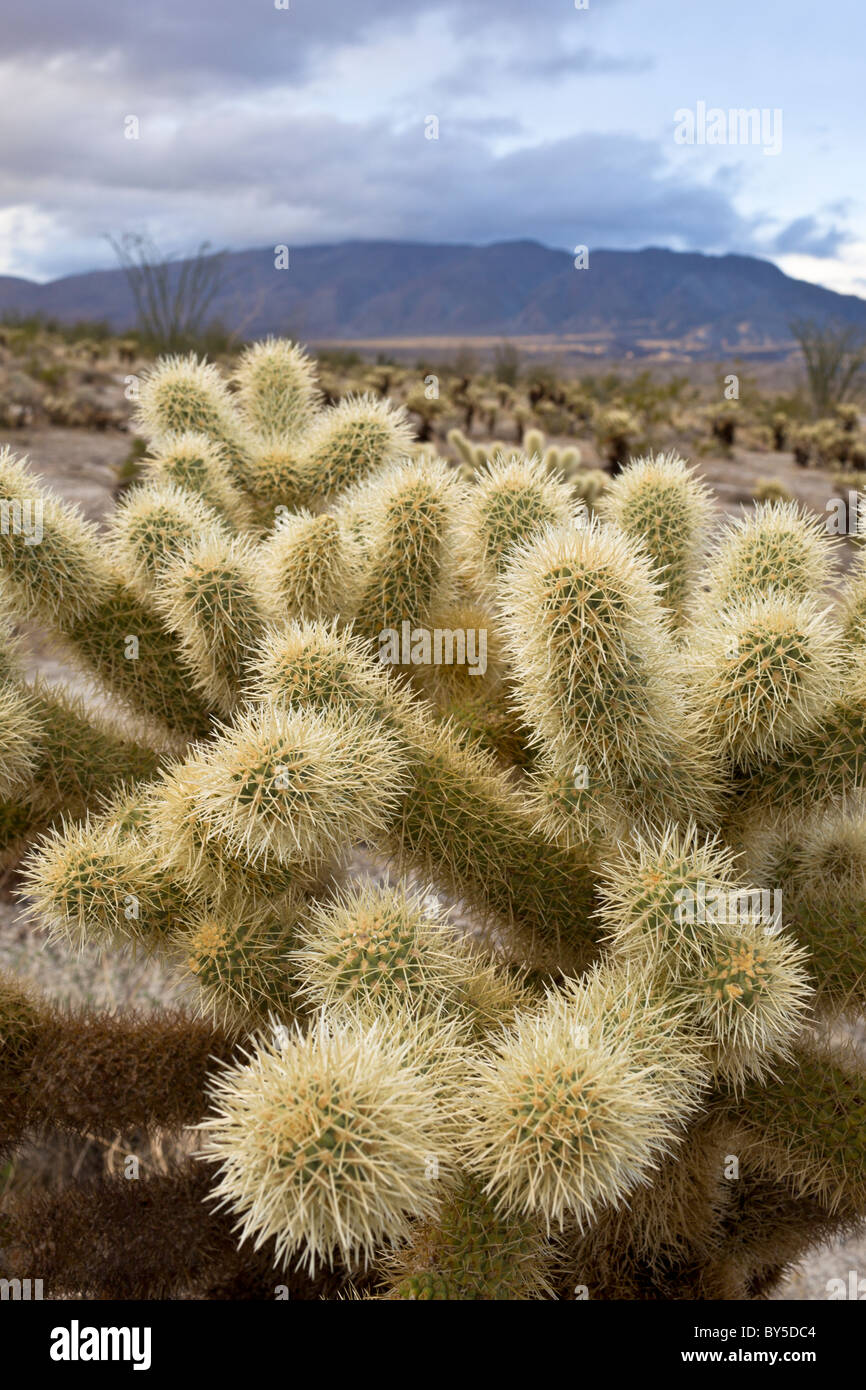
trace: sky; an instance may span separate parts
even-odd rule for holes
[[[384,239],[480,243],[529,238],[558,248],[667,248],[764,256],[797,278],[866,297],[866,194],[863,181],[865,4],[856,0],[554,0],[78,0],[29,0],[25,6],[5,0],[0,69],[0,273],[42,280],[117,263],[106,237],[145,232],[165,253],[188,253],[205,240],[217,249]],[[756,125],[727,117],[741,110],[765,113]]]

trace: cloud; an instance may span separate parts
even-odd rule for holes
[[[839,252],[852,239],[849,232],[835,224],[826,229],[822,229],[817,218],[810,214],[798,218],[789,223],[775,238],[772,244],[773,252],[780,255],[796,253],[819,259],[832,259],[838,256]]]
[[[0,177],[0,197],[13,207],[38,210],[54,227],[32,247],[36,274],[49,275],[111,262],[102,234],[147,229],[165,249],[188,249],[202,240],[235,248],[283,243],[296,245],[356,238],[483,242],[533,237],[552,246],[635,247],[652,243],[702,250],[755,249],[757,227],[737,213],[729,189],[692,183],[684,172],[671,170],[661,144],[628,135],[585,135],[528,143],[503,155],[494,149],[499,123],[441,120],[438,140],[426,140],[423,118],[395,132],[385,120],[355,122],[317,115],[287,116],[277,103],[251,106],[236,102],[189,107],[183,117],[157,109],[141,124],[140,140],[125,140],[120,106],[95,119],[92,106],[80,109],[60,96],[58,109],[42,107]]]
[[[195,90],[209,80],[231,78],[240,85],[299,78],[343,46],[371,45],[380,35],[408,30],[428,16],[452,27],[464,40],[476,34],[507,33],[519,46],[531,42],[554,45],[556,32],[574,30],[575,17],[560,0],[534,0],[530,10],[522,0],[428,0],[370,0],[289,0],[288,8],[277,8],[274,0],[147,0],[146,7],[109,0],[90,0],[86,6],[70,6],[67,0],[42,0],[38,6],[20,5],[4,16],[3,58],[22,58],[30,62],[74,60],[107,68],[119,77],[146,76],[158,89],[173,85],[184,91]]]
[[[656,60],[648,55],[621,56],[602,53],[590,47],[574,51],[554,52],[528,58],[515,58],[508,63],[507,68],[514,75],[542,79],[553,79],[572,76],[591,75],[642,74],[656,67]]]

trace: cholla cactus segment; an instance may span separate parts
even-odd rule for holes
[[[272,632],[263,646],[255,692],[264,700],[292,707],[306,704],[325,709],[342,699],[398,742],[411,781],[385,842],[400,863],[473,905],[482,915],[522,925],[540,941],[560,939],[565,950],[592,951],[596,935],[589,919],[593,904],[593,878],[585,856],[578,850],[563,850],[536,832],[520,794],[493,760],[447,724],[438,723],[429,707],[387,677],[380,665],[369,658],[362,643],[350,633],[319,624],[291,624],[285,632]]]
[[[508,924],[522,931],[526,951],[556,947],[561,958],[584,966],[596,950],[597,932],[590,918],[594,904],[594,875],[585,852],[552,845],[536,832],[518,791],[489,756],[460,737],[448,724],[428,728],[415,719],[400,724],[410,750],[411,790],[401,804],[401,816],[386,840],[399,864],[414,868],[425,880],[440,885],[493,923]]]
[[[841,691],[810,736],[765,762],[742,779],[743,813],[752,816],[783,809],[788,816],[799,816],[816,805],[853,792],[866,784],[866,747],[863,740],[863,728],[866,721],[866,653],[856,652],[844,674]]]
[[[128,490],[110,519],[109,542],[116,564],[136,593],[147,603],[158,588],[163,567],[188,546],[196,545],[204,532],[228,534],[218,515],[198,495],[172,483],[164,484],[147,484]]]
[[[246,495],[235,485],[225,451],[219,444],[201,432],[188,431],[164,436],[154,445],[153,452],[141,462],[147,480],[159,483],[172,483],[198,496],[232,529],[249,530],[255,523],[254,509]]]
[[[370,660],[369,645],[350,629],[340,628],[334,619],[331,623],[291,621],[286,626],[269,630],[256,657],[250,692],[263,701],[285,706],[309,705],[317,709],[326,710],[342,702],[386,722],[400,712],[410,717],[416,707],[409,697],[388,679],[382,666]]]
[[[152,776],[167,757],[171,741],[166,742],[155,736],[154,730],[107,713],[96,713],[85,700],[64,686],[37,681],[25,690],[33,715],[40,722],[41,734],[33,753],[37,756],[31,793],[34,803],[52,814],[65,808],[82,811],[93,798],[124,782]]]
[[[380,1025],[327,1024],[323,1019],[304,1034],[298,1033],[281,1046],[262,1041],[246,1063],[224,1070],[214,1082],[212,1097],[215,1118],[206,1122],[205,1158],[221,1164],[215,1195],[237,1215],[242,1239],[252,1238],[256,1246],[273,1237],[278,1259],[284,1264],[295,1255],[312,1271],[338,1257],[350,1265],[368,1259],[376,1247],[405,1238],[413,1218],[432,1218],[438,1207],[444,1178],[451,1164],[450,1126],[438,1109],[433,1085],[410,1060],[406,1043],[393,1037]]]
[[[839,617],[847,641],[859,645],[866,643],[866,553],[861,548],[856,556],[841,592]]]
[[[775,1060],[788,1054],[792,1042],[802,1028],[812,991],[806,967],[808,956],[787,934],[757,924],[719,926],[715,940],[705,951],[705,961],[685,986],[686,997],[694,1001],[697,1020],[708,1032],[716,1049],[716,1073],[720,1079],[737,1088],[751,1076],[764,1077]]]
[[[624,960],[608,953],[577,979],[564,979],[557,987],[557,993],[573,1011],[576,1034],[616,1052],[625,1049],[635,1066],[655,1066],[662,1055],[665,1060],[665,1083],[682,1116],[698,1109],[700,1097],[711,1076],[706,1037],[695,1026],[693,1006],[653,958]]]
[[[714,939],[721,913],[727,914],[730,903],[739,903],[743,889],[735,876],[735,857],[718,836],[702,837],[694,824],[683,828],[672,825],[650,835],[636,834],[600,867],[599,916],[613,951],[624,960],[657,959],[674,980],[701,968]]]
[[[552,1252],[537,1220],[523,1216],[504,1216],[496,1210],[493,1202],[483,1194],[477,1181],[464,1177],[453,1193],[449,1193],[435,1219],[416,1223],[410,1242],[385,1259],[388,1281],[379,1296],[392,1300],[424,1301],[443,1298],[455,1301],[537,1300],[553,1296],[548,1276]]]
[[[0,580],[0,681],[4,682],[19,678],[22,672],[21,651],[21,641],[16,635],[11,615],[5,611],[4,600],[8,603],[8,593],[4,590]]]
[[[51,624],[58,621],[71,622],[93,616],[111,588],[112,576],[108,559],[100,547],[95,526],[83,519],[78,510],[61,502],[54,494],[42,488],[23,460],[6,447],[0,451],[0,504],[3,514],[0,529],[0,573],[7,601],[21,617],[35,619]]]
[[[251,906],[249,901],[236,895],[198,908],[176,925],[167,944],[169,953],[177,959],[184,972],[184,977],[202,1012],[224,1026],[245,1029],[264,1026],[271,1016],[293,1017],[291,1002],[294,986],[289,963],[299,902],[289,900],[279,911],[273,906]]]
[[[37,766],[41,741],[42,727],[32,702],[18,685],[7,681],[0,685],[0,744],[3,750],[3,761],[0,767],[0,798],[4,799],[19,795],[30,786]]]
[[[329,407],[314,418],[302,442],[301,469],[308,495],[307,503],[332,496],[361,481],[375,472],[409,454],[412,443],[412,434],[404,411],[371,395],[346,397],[335,406]]]
[[[823,806],[794,822],[782,821],[748,832],[753,863],[765,882],[780,883],[787,925],[793,938],[808,952],[808,966],[815,988],[815,1004],[822,1011],[835,1015],[866,1006],[866,942],[862,928],[866,899],[866,816],[861,796]]]
[[[704,573],[707,586],[706,604],[711,610],[770,591],[783,591],[794,598],[817,597],[832,579],[836,539],[827,532],[821,519],[794,503],[761,503],[741,519],[729,523],[720,538]]]
[[[565,526],[576,517],[576,501],[570,488],[547,470],[537,457],[497,456],[477,476],[460,516],[457,543],[459,561],[471,584],[481,593],[489,592],[502,570],[513,546],[528,540],[536,531],[548,526]]]
[[[340,614],[345,617],[351,614],[356,604],[357,570],[360,558],[336,517],[326,513],[315,515],[304,509],[281,518],[259,553],[262,582],[270,609],[286,619],[328,620]]]
[[[687,718],[673,645],[664,621],[655,574],[638,547],[619,530],[593,522],[588,526],[549,529],[516,551],[500,582],[501,623],[515,681],[518,704],[526,722],[547,744],[563,743],[566,761],[587,765],[611,780],[656,773],[681,738]]]
[[[430,633],[434,611],[451,597],[454,583],[454,541],[457,519],[465,500],[463,488],[443,461],[424,457],[379,472],[348,499],[346,505],[363,507],[368,514],[367,546],[357,603],[360,629],[379,642],[380,659],[402,660],[404,625]]]
[[[841,630],[809,599],[795,599],[782,590],[753,597],[708,617],[689,633],[688,666],[701,719],[711,737],[734,762],[748,766],[787,747],[795,747],[817,732],[840,691],[844,648]]]
[[[243,489],[249,466],[251,441],[238,414],[221,374],[216,367],[191,354],[184,357],[175,356],[162,359],[142,378],[136,427],[147,436],[159,442],[170,436],[191,432],[203,434],[223,447],[235,483]]]
[[[263,524],[269,528],[282,516],[290,514],[308,503],[311,491],[304,471],[300,443],[272,442],[257,442],[252,448],[247,483],[250,493],[258,506]]]
[[[468,1163],[501,1212],[521,1214],[535,1213],[550,1227],[563,1224],[568,1214],[581,1223],[590,1222],[604,1206],[621,1203],[633,1188],[647,1179],[660,1156],[671,1147],[683,1118],[663,1084],[664,1061],[660,1058],[655,1067],[637,1064],[624,1049],[614,1050],[588,1038],[567,999],[551,999],[544,1011],[524,1016],[491,1058],[479,1060],[471,1101],[472,1123],[467,1130]]]
[[[95,612],[71,623],[61,612],[56,627],[63,648],[72,663],[92,675],[123,701],[124,707],[159,720],[163,728],[179,730],[187,735],[206,732],[209,724],[207,706],[194,690],[185,664],[181,661],[176,642],[161,620],[152,604],[143,602],[130,586],[115,578],[109,593]]]
[[[676,621],[681,622],[690,599],[713,514],[710,492],[678,454],[671,452],[634,459],[611,483],[600,502],[599,515],[605,520],[613,522],[645,547],[659,575],[662,601],[671,610]]]
[[[235,374],[238,401],[252,430],[264,438],[296,438],[309,424],[319,404],[320,394],[317,383],[315,366],[303,349],[286,339],[269,338],[248,346],[241,355]]]
[[[282,909],[288,900],[318,885],[322,864],[281,864],[272,858],[261,862],[239,858],[236,847],[200,817],[198,806],[210,783],[211,773],[204,756],[194,753],[183,761],[165,770],[161,778],[146,789],[144,800],[147,831],[167,868],[189,894],[205,904],[221,903],[237,892],[239,877],[243,879],[244,896],[251,907],[268,906],[273,910]]]
[[[402,1004],[453,1014],[489,1028],[513,1010],[521,992],[456,934],[431,894],[411,893],[402,887],[390,888],[369,882],[339,892],[332,901],[315,903],[299,928],[299,947],[291,958],[301,984],[301,993],[313,1007],[331,1010],[348,1004],[367,1013]]]
[[[177,634],[180,654],[188,666],[194,682],[210,707],[229,715],[238,703],[249,660],[264,636],[269,616],[268,600],[259,581],[257,555],[244,538],[228,538],[221,528],[208,528],[197,541],[180,552],[162,571],[154,602],[167,627]]]
[[[754,1156],[762,1167],[795,1193],[817,1199],[829,1208],[861,1213],[866,1196],[866,1180],[862,1158],[862,1138],[866,1114],[866,1073],[849,1048],[830,1048],[820,1041],[801,1040],[792,1058],[774,1067],[772,1076],[748,1084],[733,1113],[742,1137],[744,1156]]]
[[[172,886],[145,837],[128,833],[112,818],[85,818],[83,822],[66,824],[48,833],[25,865],[25,883],[33,915],[46,925],[53,939],[65,940],[79,950],[88,945],[101,947],[111,942],[134,941],[153,947],[164,939],[177,913],[182,913],[189,904]]]
[[[288,865],[338,855],[347,844],[380,835],[392,820],[406,786],[405,765],[397,744],[382,732],[338,707],[325,716],[309,710],[282,711],[264,706],[245,711],[212,743],[203,760],[204,772],[194,805],[200,820],[240,858]]]

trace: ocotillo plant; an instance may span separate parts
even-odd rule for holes
[[[576,485],[540,459],[509,450],[470,474],[415,447],[402,412],[365,396],[322,407],[312,362],[292,344],[270,340],[245,352],[232,383],[196,358],[161,361],[142,384],[140,429],[151,437],[144,474],[99,532],[41,486],[23,461],[0,455],[0,488],[11,523],[0,534],[0,594],[10,622],[35,622],[88,678],[114,715],[29,679],[9,629],[0,643],[3,853],[24,859],[19,883],[34,925],[70,948],[161,956],[188,992],[188,1008],[168,1015],[64,1013],[8,978],[0,986],[0,1052],[7,1152],[38,1125],[84,1134],[183,1129],[186,1160],[137,1191],[111,1179],[8,1202],[10,1272],[42,1258],[58,1294],[314,1296],[390,1299],[733,1298],[764,1296],[810,1245],[863,1220],[866,1076],[829,1038],[866,1006],[866,816],[862,795],[866,678],[860,571],[833,608],[834,546],[818,523],[792,505],[761,505],[714,540],[711,494],[678,456],[639,458],[619,473],[592,518]]]

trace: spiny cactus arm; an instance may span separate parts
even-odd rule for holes
[[[383,1299],[421,1301],[444,1299],[455,1301],[537,1300],[552,1297],[553,1290],[548,1276],[552,1262],[552,1249],[537,1221],[524,1217],[504,1217],[483,1193],[478,1183],[464,1177],[454,1192],[448,1196],[436,1218],[416,1224],[409,1242],[381,1261],[387,1277],[376,1296]]]
[[[166,438],[181,433],[201,433],[220,445],[228,462],[233,482],[243,491],[248,485],[253,441],[217,367],[192,356],[163,358],[145,375],[141,383],[136,428],[158,445]]]
[[[763,762],[789,747],[793,749],[820,735],[821,726],[840,692],[844,647],[841,629],[810,599],[797,599],[783,590],[770,590],[706,617],[689,631],[687,666],[693,699],[705,734],[740,767],[760,769]]]
[[[0,529],[0,571],[4,592],[4,606],[21,618],[34,619],[50,627],[62,626],[94,616],[113,588],[114,579],[108,557],[99,544],[95,527],[83,519],[80,511],[61,502],[52,492],[42,486],[23,460],[6,447],[0,451],[0,495],[4,510],[3,525]]]
[[[96,794],[108,792],[119,782],[133,782],[153,776],[168,756],[165,743],[157,730],[92,710],[82,698],[62,685],[54,685],[38,680],[27,689],[32,709],[41,726],[34,780],[34,799],[55,813],[59,807],[89,803]]]
[[[457,518],[466,497],[453,472],[440,460],[423,458],[379,471],[344,499],[343,508],[357,508],[365,513],[366,560],[359,587],[357,606],[359,627],[391,661],[402,659],[402,644],[395,653],[390,651],[408,623],[410,629],[431,629],[434,610],[453,597],[455,575],[454,546]]]
[[[221,534],[228,540],[228,529],[217,513],[197,494],[175,483],[154,482],[144,484],[128,490],[111,516],[108,542],[118,569],[143,602],[148,603],[161,588],[162,574],[167,564],[187,547],[199,541],[203,533]]]
[[[597,952],[597,930],[592,920],[595,881],[590,859],[581,849],[568,850],[551,843],[535,829],[518,792],[491,758],[459,736],[450,725],[432,722],[407,730],[411,751],[412,790],[401,803],[401,817],[386,841],[398,864],[437,883],[492,922],[509,924],[519,931],[524,948],[532,953],[554,949],[575,968],[586,965]]]
[[[206,1158],[221,1165],[214,1195],[238,1217],[242,1242],[251,1237],[256,1245],[273,1238],[279,1262],[298,1256],[311,1273],[338,1258],[351,1264],[373,1253],[378,1245],[406,1237],[412,1218],[433,1216],[441,1197],[441,1181],[452,1164],[452,1129],[437,1105],[435,1082],[411,1060],[409,1043],[379,1026],[327,1025],[323,1019],[305,1034],[298,1034],[279,1049],[261,1042],[246,1062],[218,1073],[212,1090],[215,1117],[204,1122]]]
[[[294,894],[313,891],[333,866],[328,858],[309,864],[294,862],[283,865],[272,858],[266,861],[239,858],[235,846],[199,816],[199,803],[213,777],[201,750],[194,750],[184,761],[169,768],[148,792],[144,820],[157,859],[188,896],[195,899],[199,906],[216,911],[236,894],[241,880],[247,907],[251,910],[264,907],[280,911]]]
[[[263,646],[254,691],[260,699],[291,707],[308,703],[325,708],[337,698],[372,717],[398,741],[411,779],[395,820],[382,843],[403,867],[419,873],[424,881],[436,883],[492,920],[520,925],[536,943],[558,944],[582,964],[596,952],[597,931],[590,919],[593,906],[593,878],[585,854],[550,844],[533,826],[520,795],[492,759],[437,719],[432,709],[389,678],[380,664],[370,660],[360,639],[322,624],[290,624],[286,631],[272,633]]]
[[[476,462],[475,447],[461,429],[453,428],[447,432],[447,441],[458,453],[464,465],[474,471]]]
[[[781,807],[791,816],[798,816],[821,804],[851,793],[866,782],[866,653],[857,651],[844,675],[841,692],[824,716],[820,727],[807,739],[744,775],[737,783],[739,798],[733,809],[741,826]]]
[[[604,1289],[603,1267],[621,1261],[623,1269],[642,1265],[650,1287],[664,1282],[665,1270],[697,1268],[711,1260],[719,1244],[724,1217],[730,1206],[733,1182],[726,1174],[727,1161],[734,1145],[734,1126],[717,1116],[701,1112],[691,1120],[678,1146],[660,1161],[649,1182],[636,1188],[629,1196],[628,1204],[605,1209],[589,1230],[567,1225],[563,1243],[563,1262],[571,1273],[570,1284],[586,1283],[590,1298],[611,1297]]]
[[[499,764],[506,767],[519,767],[527,770],[533,766],[533,752],[527,745],[526,735],[518,719],[504,699],[491,698],[488,692],[474,693],[471,688],[468,692],[456,693],[450,690],[446,712],[460,733],[472,742],[476,742],[487,752],[493,754]]]
[[[210,711],[193,688],[186,665],[181,659],[176,640],[150,605],[144,604],[127,585],[118,579],[108,597],[93,614],[78,622],[58,625],[60,644],[72,663],[95,675],[98,680],[132,708],[189,737],[206,733],[210,727]]]
[[[57,1192],[27,1192],[6,1203],[4,1241],[6,1257],[3,1272],[7,1277],[26,1277],[39,1268],[47,1296],[56,1298],[129,1299],[162,1299],[176,1297],[273,1299],[281,1286],[293,1300],[337,1297],[347,1278],[342,1270],[313,1280],[297,1270],[275,1271],[272,1241],[255,1252],[246,1247],[239,1251],[231,1215],[210,1210],[207,1203],[211,1174],[197,1165],[186,1163],[165,1174],[144,1174],[135,1182],[122,1177],[72,1184]]]
[[[759,503],[746,516],[728,523],[719,538],[702,576],[706,591],[705,602],[712,610],[773,590],[782,590],[795,598],[818,598],[832,582],[838,539],[827,532],[822,519],[794,502]]]
[[[206,1082],[217,1060],[227,1061],[236,1055],[234,1042],[227,1032],[171,1008],[150,1014],[127,1011],[116,1015],[89,1007],[61,1008],[9,973],[0,973],[0,1056],[2,1060],[2,1141],[7,1148],[16,1146],[27,1129],[53,1125],[82,1135],[128,1133],[138,1129],[170,1129],[198,1122],[207,1111]]]
[[[717,1260],[741,1271],[745,1287],[743,1296],[752,1299],[766,1298],[811,1250],[844,1240],[862,1230],[863,1214],[838,1208],[832,1210],[812,1196],[793,1196],[788,1185],[758,1173],[746,1171],[729,1184],[729,1208],[721,1226]]]
[[[714,754],[701,734],[683,690],[678,657],[658,597],[656,577],[643,553],[621,531],[592,522],[589,526],[549,529],[514,551],[500,582],[500,624],[505,648],[510,658],[517,705],[534,738],[559,764],[563,777],[580,767],[591,784],[607,785],[612,796],[644,804],[648,816],[674,803],[676,818],[709,817],[719,791]]]
[[[177,965],[182,982],[200,1012],[223,1027],[248,1033],[273,1021],[290,1022],[297,1018],[296,985],[290,966],[290,953],[296,942],[296,923],[305,900],[298,894],[285,896],[264,906],[238,892],[197,906],[182,918],[176,920],[165,944],[167,955]]]
[[[565,526],[575,518],[576,500],[572,489],[558,477],[550,474],[538,459],[514,454],[495,458],[476,475],[475,486],[470,489],[460,513],[456,539],[457,560],[477,594],[493,598],[497,581],[514,546],[528,540],[533,533],[546,526]]]
[[[156,740],[153,746],[145,740],[141,730],[129,728],[121,721],[93,713],[81,698],[62,686],[51,686],[38,680],[32,686],[16,679],[0,691],[0,722],[6,720],[2,735],[7,751],[3,772],[10,795],[0,801],[0,861],[15,862],[24,846],[49,822],[63,815],[80,814],[91,797],[108,791],[117,783],[153,775],[165,755]],[[29,734],[24,748],[15,743],[15,732],[23,732],[22,710]],[[13,787],[12,779],[16,766],[20,774]]]
[[[721,925],[713,942],[704,949],[702,964],[685,984],[684,995],[694,1004],[696,1024],[711,1038],[715,1076],[735,1089],[743,1086],[749,1077],[764,1078],[787,1056],[806,1019],[813,993],[808,970],[809,954],[796,944],[789,934],[772,930],[764,925]]]
[[[0,765],[0,798],[9,799],[27,793],[32,786],[38,762],[38,751],[42,733],[42,726],[32,700],[28,698],[26,691],[15,682],[7,680],[0,685],[0,746],[3,750],[3,761]]]
[[[850,1051],[802,1042],[793,1057],[774,1068],[774,1074],[762,1082],[751,1082],[730,1109],[742,1131],[742,1153],[796,1195],[814,1197],[824,1206],[863,1219],[866,1209],[866,1072]]]
[[[204,433],[188,432],[164,436],[152,446],[152,450],[142,461],[142,472],[147,480],[159,484],[172,483],[200,497],[232,531],[247,531],[253,529],[256,521],[255,509],[249,497],[235,485],[224,449]]]
[[[167,628],[176,634],[180,656],[205,704],[227,717],[237,706],[249,659],[263,637],[270,615],[267,595],[259,580],[257,554],[245,539],[227,537],[221,528],[210,526],[162,568],[153,601]]]
[[[315,416],[301,442],[299,464],[305,496],[302,500],[305,505],[320,504],[407,455],[411,450],[413,435],[404,410],[369,395],[349,396]]]
[[[336,517],[324,512],[318,515],[302,510],[281,518],[271,534],[261,545],[257,558],[267,604],[274,613],[285,619],[329,620],[338,615],[347,620],[357,608],[357,590],[360,556],[357,546]]]
[[[178,918],[186,919],[192,900],[182,884],[162,864],[155,846],[137,829],[130,830],[119,816],[111,812],[101,817],[86,817],[82,822],[69,822],[46,833],[24,863],[24,888],[30,902],[31,915],[49,931],[50,936],[80,949],[87,945],[102,947],[110,943],[134,942],[152,951],[164,945],[169,930]]]
[[[349,844],[381,834],[394,820],[407,784],[405,760],[396,740],[340,706],[323,715],[312,709],[282,710],[266,706],[252,706],[214,740],[202,757],[203,774],[193,803],[197,819],[209,832],[221,837],[240,861],[291,867],[308,865],[341,854]]]
[[[241,355],[234,376],[238,403],[249,426],[258,436],[268,439],[297,438],[310,424],[320,405],[321,393],[318,386],[315,366],[303,349],[288,340],[272,338],[248,346]]]
[[[847,641],[861,646],[866,640],[866,553],[860,549],[852,565],[839,598],[839,618]]]
[[[505,1022],[515,1011],[524,996],[520,986],[471,945],[451,925],[430,891],[421,893],[365,882],[337,891],[329,900],[314,903],[299,923],[297,948],[290,957],[299,982],[299,994],[311,1009],[333,1012],[350,1008],[373,1018],[384,1009],[406,1008],[460,1020],[480,1036]]]
[[[630,1056],[627,1048],[610,1049],[586,1030],[567,999],[553,997],[543,1011],[525,1015],[491,1055],[479,1059],[467,1106],[471,1121],[466,1128],[467,1163],[502,1212],[539,1216],[548,1230],[572,1216],[580,1223],[590,1223],[602,1207],[623,1202],[634,1187],[647,1180],[660,1158],[675,1143],[696,1098],[678,1099],[665,1084],[663,1054],[652,1065]]]
[[[598,505],[601,519],[614,523],[644,546],[659,574],[662,601],[671,611],[676,624],[682,624],[691,599],[702,552],[713,515],[711,494],[679,455],[673,452],[634,459],[611,483]]]
[[[26,847],[45,826],[45,813],[34,806],[29,799],[18,796],[11,799],[0,799],[0,871],[5,871],[17,863]]]
[[[34,524],[29,531],[18,526],[3,527],[0,537],[0,574],[5,604],[22,617],[36,620],[61,642],[71,658],[86,667],[135,706],[169,723],[206,727],[205,711],[189,692],[189,683],[169,636],[151,609],[120,579],[93,528],[49,492],[39,487],[30,472],[7,451],[0,452],[0,492],[27,512]],[[41,533],[37,542],[35,525]]]
[[[256,506],[257,516],[263,528],[270,528],[279,517],[290,514],[312,502],[313,498],[304,469],[300,442],[276,441],[259,441],[252,447],[246,487]]]

